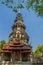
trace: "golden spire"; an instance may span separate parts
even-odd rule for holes
[[[18,13],[20,13],[20,7],[18,10]]]

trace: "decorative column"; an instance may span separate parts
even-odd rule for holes
[[[22,61],[22,57],[21,52],[20,50],[20,61]]]
[[[32,62],[33,61],[32,56],[31,54],[30,56],[30,61]]]
[[[12,62],[12,52],[11,55],[10,61]]]
[[[28,53],[28,61],[30,61],[30,55]]]
[[[12,56],[10,61],[12,62]]]
[[[11,60],[9,61],[14,62],[15,60],[15,52],[13,53],[12,51],[11,56]]]

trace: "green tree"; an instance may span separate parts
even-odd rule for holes
[[[17,12],[18,8],[22,8],[20,9],[25,8],[28,10],[31,8],[32,9],[40,16],[43,17],[43,0],[2,0],[0,1],[3,5],[4,4],[9,8],[10,8],[15,12]]]
[[[3,46],[7,43],[5,42],[7,41],[3,40],[1,41],[0,42],[0,57],[1,55],[2,50]]]
[[[35,51],[34,50],[34,55],[35,57],[39,57],[42,52],[43,54],[43,45],[38,45]]]
[[[4,48],[2,47],[7,43],[5,42],[7,41],[4,40],[0,41],[0,49]]]

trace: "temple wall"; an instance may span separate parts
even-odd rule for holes
[[[20,59],[20,53],[18,52],[13,52],[11,55],[12,61],[19,61]]]

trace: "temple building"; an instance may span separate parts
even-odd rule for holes
[[[9,44],[5,45],[2,50],[4,50],[2,52],[3,56],[3,60],[8,61],[12,61],[10,62],[17,61],[30,61],[31,54],[32,50],[32,47],[29,43],[29,37],[27,33],[25,31],[26,27],[25,27],[23,19],[21,13],[18,13],[16,18],[12,27],[12,31],[10,35],[9,36]]]

